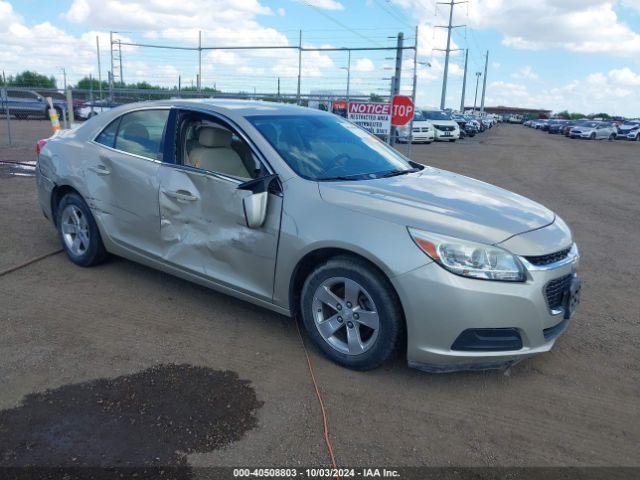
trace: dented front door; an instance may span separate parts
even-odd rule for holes
[[[250,229],[246,226],[242,202],[242,198],[252,193],[238,188],[239,181],[209,172],[171,164],[163,164],[160,168],[160,234],[164,259],[183,269],[260,298],[268,300],[272,298],[274,273],[279,233],[282,202],[281,196],[270,194],[266,221],[261,228]]]

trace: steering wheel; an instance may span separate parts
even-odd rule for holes
[[[351,157],[345,153],[340,153],[331,159],[330,166],[326,168],[320,172],[319,176],[323,177],[327,174],[338,168],[344,167],[346,163]]]

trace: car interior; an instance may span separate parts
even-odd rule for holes
[[[255,157],[248,144],[234,132],[222,125],[204,118],[188,117],[182,121],[180,129],[181,135],[179,154],[181,164],[244,179],[257,178],[261,173],[261,164]]]

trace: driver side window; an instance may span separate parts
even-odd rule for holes
[[[247,143],[232,129],[213,119],[201,114],[191,113],[182,115],[179,125],[179,133],[177,151],[179,164],[226,175],[244,180],[258,178],[262,173],[262,166]]]

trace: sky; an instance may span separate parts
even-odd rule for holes
[[[56,77],[61,88],[65,69],[70,85],[86,75],[98,76],[97,36],[101,46],[101,75],[104,80],[110,67],[109,31],[121,42],[196,47],[201,32],[203,47],[240,46],[297,46],[301,30],[303,47],[395,47],[398,32],[404,33],[404,46],[413,46],[417,42],[417,105],[434,107],[440,104],[447,30],[449,7],[434,0],[185,0],[56,0],[0,0],[0,65],[7,76],[28,69]],[[481,92],[485,59],[488,50],[486,104],[594,113],[601,112],[629,116],[640,116],[640,0],[471,0],[454,6],[452,38],[446,108],[460,107],[465,50],[469,50],[466,98],[466,105],[473,105],[477,77]],[[205,50],[202,54],[202,84],[227,91],[276,92],[279,80],[282,93],[295,93],[297,86],[298,51],[282,48],[269,50]],[[345,52],[302,52],[302,93],[320,90],[346,90],[348,65],[352,94],[388,93],[395,60],[395,51],[353,51],[350,60]],[[121,45],[124,82],[144,82],[166,86],[195,84],[198,70],[198,52],[193,50],[170,50]],[[412,94],[414,50],[403,50],[402,93]]]

